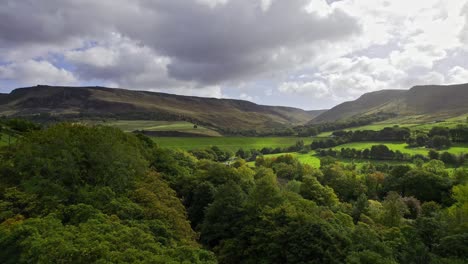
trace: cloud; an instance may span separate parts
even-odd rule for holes
[[[243,80],[276,69],[283,69],[292,65],[291,57],[301,57],[300,51],[318,41],[333,41],[345,38],[359,31],[359,27],[354,18],[339,9],[334,9],[326,16],[305,12],[306,0],[277,1],[225,0],[205,0],[189,1],[177,0],[165,1],[161,0],[153,1],[108,0],[98,1],[70,1],[47,0],[39,2],[33,1],[9,1],[0,11],[0,37],[0,44],[7,46],[20,46],[36,45],[39,53],[41,46],[50,47],[54,45],[70,43],[81,44],[76,39],[95,41],[107,40],[114,32],[140,43],[161,56],[170,58],[167,66],[169,77],[184,81],[195,81],[201,84],[217,84],[222,82]]]
[[[30,60],[26,61],[20,62],[0,66],[0,80],[20,80],[19,84],[24,85],[51,84],[52,85],[72,85],[77,84],[77,80],[73,74],[67,70],[55,67],[54,65],[47,61],[41,61]]]
[[[115,34],[112,39],[106,42],[98,43],[94,46],[86,49],[69,51],[64,54],[65,59],[75,66],[75,73],[80,79],[88,82],[97,81],[115,87],[121,87],[129,89],[155,91],[189,95],[213,97],[221,97],[222,95],[220,87],[216,85],[207,85],[201,86],[195,82],[187,82],[171,79],[168,75],[167,66],[170,62],[169,58],[158,55],[153,50],[146,46],[143,46],[132,40]]]
[[[318,73],[309,77],[312,80],[317,79],[321,81],[328,89],[330,96],[336,100],[349,100],[367,92],[383,89],[390,89],[401,88],[397,84],[399,80],[406,77],[405,72],[393,66],[389,59],[373,58],[363,56],[352,58],[339,58],[322,65],[318,69]]]
[[[244,0],[230,1],[224,4],[209,9],[199,6],[189,4],[185,1],[174,0],[163,4],[155,4],[158,10],[178,10],[177,15],[168,15],[159,20],[155,28],[155,34],[142,37],[146,43],[150,44],[158,52],[171,58],[171,62],[168,66],[170,76],[180,80],[192,80],[202,83],[217,83],[225,81],[242,81],[266,72],[293,66],[297,57],[303,57],[308,51],[312,52],[312,46],[318,41],[337,41],[345,38],[359,31],[359,27],[354,18],[339,9],[334,9],[330,15],[324,17],[306,12],[305,7],[308,2],[303,0],[279,1],[271,1],[267,10],[261,7],[257,1]]]
[[[321,98],[330,93],[327,86],[322,82],[318,81],[313,81],[309,82],[286,82],[280,85],[278,89],[280,92],[290,94],[295,94],[313,96],[317,98]]]
[[[62,83],[105,85],[191,95],[242,98],[262,103],[298,106],[305,108],[329,107],[344,100],[354,99],[365,92],[383,89],[407,88],[416,84],[465,82],[468,65],[462,58],[468,51],[468,0],[431,0],[419,1],[397,0],[197,0],[90,0],[72,1],[50,0],[36,1],[32,0],[14,1],[6,0],[0,7],[0,83],[10,86],[41,83],[57,84]]]
[[[448,74],[448,78],[449,82],[453,84],[462,83],[468,83],[468,69],[458,66],[456,66],[450,70]]]
[[[253,101],[253,97],[248,95],[245,93],[241,93],[239,96],[240,99],[244,100]]]

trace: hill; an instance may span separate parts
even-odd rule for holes
[[[137,120],[137,119],[170,121],[177,120],[188,121],[224,131],[235,130],[245,130],[254,129],[259,130],[280,128],[292,125],[305,124],[323,111],[307,111],[300,109],[288,107],[259,105],[251,102],[240,100],[208,98],[175,95],[171,94],[100,87],[60,87],[39,85],[34,87],[20,88],[14,90],[9,94],[1,94],[0,99],[0,114],[10,116],[28,116],[43,113],[61,117],[69,116],[90,117],[113,117],[119,119]]]
[[[461,84],[459,85],[437,86],[438,85],[424,86],[416,86],[408,90],[383,90],[364,94],[356,100],[340,104],[314,118],[311,123],[331,122],[351,118],[355,118],[380,113],[391,113],[396,114],[399,118],[413,116],[418,116],[421,120],[428,121],[453,117],[468,113],[468,84]]]

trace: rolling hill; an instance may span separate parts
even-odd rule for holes
[[[314,118],[311,123],[331,122],[351,118],[355,118],[378,113],[394,113],[400,118],[412,116],[417,116],[422,121],[432,121],[462,115],[468,113],[468,84],[461,84],[459,85],[437,86],[436,85],[424,86],[416,86],[408,90],[383,90],[364,94],[356,100],[340,104]]]
[[[62,87],[39,85],[34,87],[20,88],[14,90],[9,94],[0,94],[0,115],[13,116],[28,116],[43,113],[61,117],[67,116],[92,117],[109,117],[133,120],[141,119],[154,120],[179,120],[188,121],[224,131],[228,130],[271,129],[306,123],[324,111],[305,111],[301,109],[287,107],[258,105],[251,102],[240,100],[207,98],[141,91],[99,87]]]

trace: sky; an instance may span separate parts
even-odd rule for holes
[[[291,106],[306,109],[324,109],[357,98],[364,93],[385,89],[408,89],[415,85],[468,83],[468,0],[98,0],[0,0],[0,92],[6,93],[15,88],[40,84],[75,86],[96,85],[188,95],[249,100],[259,104]]]

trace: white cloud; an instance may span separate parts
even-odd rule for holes
[[[394,66],[407,70],[412,68],[421,67],[429,69],[433,69],[434,63],[445,58],[448,53],[444,50],[437,49],[432,45],[428,44],[420,44],[416,45],[409,45],[403,50],[394,51],[390,54],[390,58]],[[426,41],[421,43],[427,43]]]
[[[239,96],[240,99],[249,101],[253,101],[253,97],[245,93],[241,93]]]
[[[204,4],[210,7],[211,8],[213,8],[219,5],[224,5],[230,0],[196,0],[196,2],[198,2],[202,4]]]
[[[389,59],[372,58],[364,57],[358,57],[354,58],[338,58],[327,63],[318,68],[318,73],[310,78],[322,80],[328,88],[332,98],[339,101],[352,99],[364,93],[382,89],[391,89],[400,88],[398,82],[407,76],[405,72],[392,65]]]
[[[62,85],[73,85],[78,83],[78,82],[74,75],[70,72],[64,69],[57,68],[48,61],[42,61],[28,60],[26,61],[18,62],[6,65],[0,66],[0,79],[11,80],[18,80],[23,85],[35,85],[39,84]]]
[[[448,75],[448,79],[449,83],[456,84],[464,83],[468,83],[468,69],[459,66],[455,66],[449,71]]]
[[[319,81],[313,81],[309,82],[285,82],[281,84],[278,88],[278,89],[281,93],[290,94],[306,95],[311,96],[318,98],[321,98],[329,94],[329,91],[327,87],[323,82]]]

